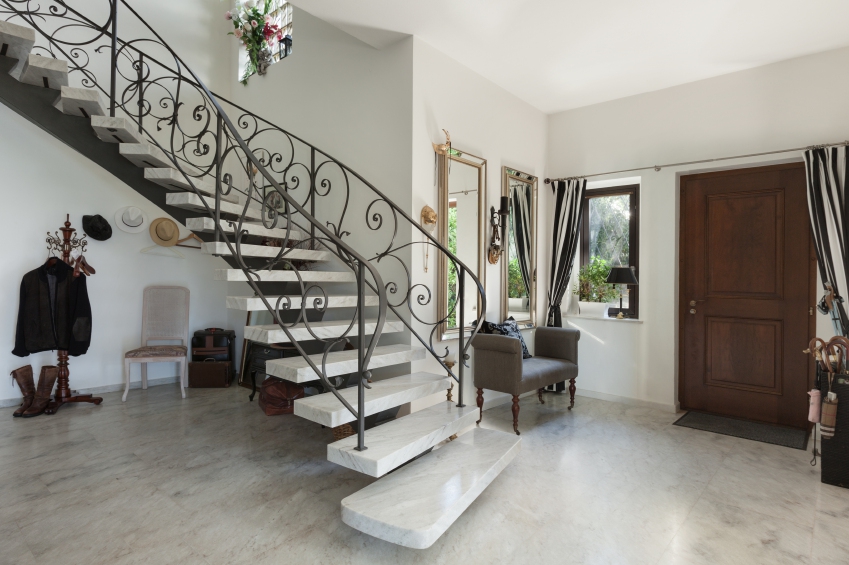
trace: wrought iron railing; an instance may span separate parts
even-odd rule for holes
[[[275,318],[276,323],[322,381],[358,421],[358,449],[365,449],[365,391],[370,377],[369,362],[382,333],[389,310],[459,384],[458,406],[463,406],[464,376],[469,347],[481,324],[463,326],[466,274],[477,287],[482,312],[486,311],[486,295],[479,280],[472,271],[391,200],[352,169],[302,139],[210,91],[167,43],[125,0],[104,0],[102,14],[85,14],[61,0],[0,0],[0,13],[8,21],[32,27],[38,32],[35,53],[68,61],[70,77],[83,87],[99,90],[108,100],[110,116],[131,119],[146,140],[163,150],[200,199],[207,214],[214,219],[215,241],[225,243],[234,261],[245,274],[248,284]],[[457,374],[443,362],[450,351],[438,352],[433,342],[439,327],[454,311],[433,316],[433,295],[427,284],[414,284],[411,270],[403,256],[416,245],[428,246],[454,264],[458,274],[460,327]],[[304,263],[291,257],[296,249],[327,249],[335,258],[337,264],[352,272],[357,291],[357,307],[344,333],[334,338],[321,338],[306,315],[310,307],[324,314],[330,299],[324,287],[304,281]],[[358,339],[358,407],[352,407],[329,380],[325,366],[331,349],[357,335]],[[256,217],[258,209],[264,227],[285,229],[285,238],[278,254],[259,267],[249,265],[242,252],[247,219]],[[295,272],[302,305],[293,322],[283,322],[282,312],[292,312],[292,295],[283,295],[273,305],[258,286],[270,271],[281,268]],[[297,324],[302,324],[312,338],[325,344],[321,365],[315,363],[290,331]],[[348,214],[359,205],[363,210],[366,237],[350,237]],[[374,331],[366,338],[366,291],[376,293],[378,302]],[[242,194],[241,214],[222,212],[222,198],[235,192]],[[205,181],[214,181],[214,200],[197,188]],[[422,241],[398,237],[411,225]],[[119,21],[137,37],[128,39],[119,36]],[[231,242],[221,223],[223,213],[235,236]],[[414,322],[431,329],[425,338],[414,327]],[[131,15],[131,25],[123,24],[125,14]],[[295,230],[308,236],[296,239]]]

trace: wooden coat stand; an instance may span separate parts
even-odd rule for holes
[[[85,402],[97,405],[101,404],[103,399],[89,394],[81,395],[70,389],[69,380],[69,356],[67,350],[57,350],[58,382],[53,401],[48,404],[44,414],[53,415],[63,404]],[[48,234],[47,240],[48,250],[61,252],[61,260],[71,266],[71,251],[76,248],[84,252],[87,242],[84,235],[82,240],[74,236],[76,230],[72,227],[68,214],[63,227],[59,229],[62,233],[61,240],[57,232],[55,237]],[[74,276],[80,276],[76,272]]]

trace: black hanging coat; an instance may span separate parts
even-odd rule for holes
[[[91,341],[91,309],[87,291],[86,276],[73,277],[73,268],[58,259],[51,268],[44,265],[24,275],[21,285],[15,347],[12,353],[21,357],[46,350],[67,350],[70,356],[78,356],[86,353]]]

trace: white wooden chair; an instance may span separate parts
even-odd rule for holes
[[[144,291],[141,347],[126,353],[124,362],[125,388],[122,401],[126,401],[130,386],[130,368],[132,363],[141,363],[141,383],[143,389],[147,389],[147,363],[160,362],[179,362],[179,374],[181,394],[185,399],[185,388],[188,384],[187,379],[187,364],[190,291],[186,287],[172,286],[149,286]],[[174,341],[180,340],[182,345],[148,345],[152,341]]]

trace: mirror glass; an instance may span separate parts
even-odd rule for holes
[[[440,229],[440,241],[483,282],[483,271],[484,191],[486,175],[486,161],[451,147],[444,155],[439,155]],[[458,267],[444,255],[440,264],[440,298],[439,302],[442,336],[458,331],[460,322],[460,294]],[[470,278],[466,276],[463,318],[464,325],[469,329],[478,316],[480,306],[478,288]]]
[[[532,327],[536,322],[536,248],[537,180],[534,176],[505,167],[503,167],[503,195],[509,197],[509,207],[507,244],[503,254],[502,309],[505,319],[512,317],[523,327]]]

